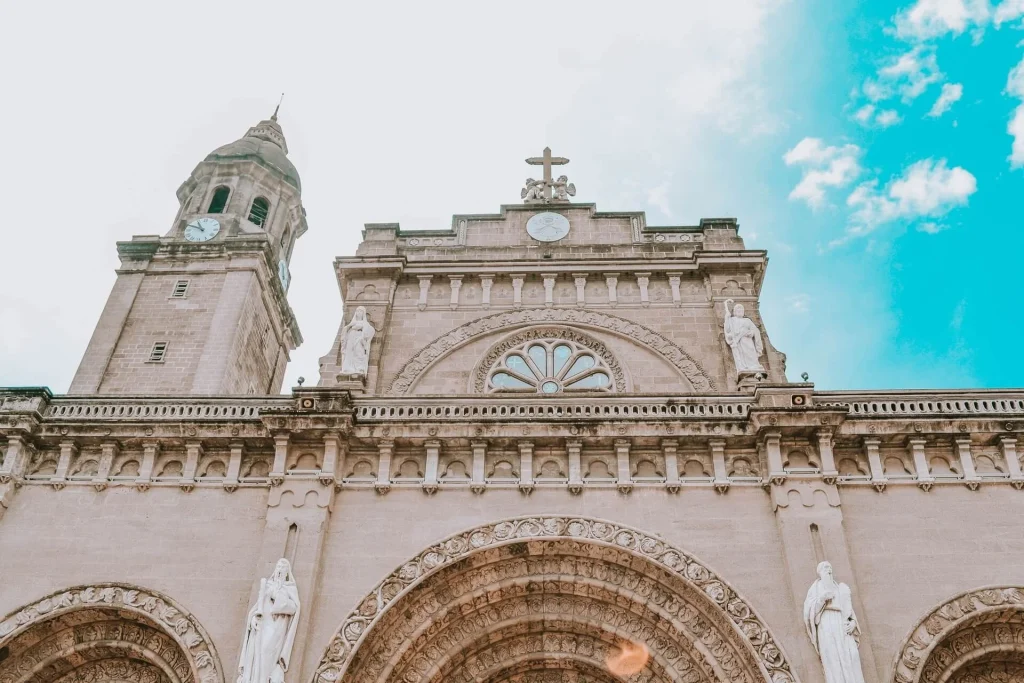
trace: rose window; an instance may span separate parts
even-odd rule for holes
[[[498,391],[551,394],[566,391],[612,391],[611,374],[602,359],[591,350],[577,343],[564,340],[534,340],[507,352],[495,363],[488,376],[488,391]]]

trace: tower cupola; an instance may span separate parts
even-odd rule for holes
[[[287,142],[275,110],[274,115],[250,128],[241,138],[216,149],[197,165],[190,176],[176,191],[181,208],[168,236],[194,241],[204,241],[215,238],[218,233],[224,236],[265,234],[271,241],[283,282],[287,287],[288,276],[287,271],[295,240],[307,230],[306,214],[301,201],[301,183],[297,169],[288,156]]]

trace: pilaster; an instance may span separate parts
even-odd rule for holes
[[[834,484],[827,484],[819,476],[793,475],[783,481],[769,485],[771,501],[781,541],[787,580],[791,594],[791,620],[803,624],[803,604],[808,590],[815,580],[817,565],[823,561],[831,562],[837,581],[850,585],[854,607],[862,632],[870,635],[870,625],[865,622],[866,612],[861,602],[861,594],[843,526],[843,518],[839,491]],[[789,645],[793,660],[807,662],[801,670],[801,680],[805,683],[825,683],[824,673],[818,656],[806,635]],[[865,683],[882,683],[885,673],[877,667],[869,636],[860,639],[860,654]]]

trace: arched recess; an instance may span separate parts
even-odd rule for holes
[[[515,518],[471,529],[431,546],[384,579],[343,622],[318,665],[313,683],[442,683],[505,683],[540,680],[608,683],[623,680],[610,673],[605,661],[625,640],[645,644],[651,655],[645,667],[628,680],[656,682],[713,683],[796,683],[791,664],[764,622],[735,590],[695,558],[655,537],[617,523],[587,518],[550,516]]]
[[[0,683],[83,683],[97,681],[110,683],[225,683],[214,644],[198,621],[170,598],[157,592],[126,584],[104,583],[70,588],[44,597],[6,616],[0,623],[0,651],[6,651],[0,665]]]
[[[899,650],[893,669],[893,683],[1010,683],[1024,680],[1024,586],[980,588],[957,596],[938,606],[916,625]]]
[[[601,312],[573,309],[525,308],[486,316],[465,324],[440,336],[417,352],[402,368],[392,381],[386,393],[393,395],[409,393],[423,372],[450,352],[483,335],[527,326],[559,323],[608,332],[625,337],[659,354],[675,367],[696,392],[714,392],[716,384],[695,359],[668,338],[641,324]]]

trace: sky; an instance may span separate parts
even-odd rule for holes
[[[169,231],[177,210],[176,189],[207,154],[269,115],[284,91],[280,120],[301,179],[310,229],[294,248],[289,299],[306,340],[288,364],[286,391],[302,376],[315,384],[318,358],[329,350],[342,315],[332,258],[354,253],[364,223],[400,222],[404,230],[449,228],[453,213],[495,213],[501,204],[518,202],[528,157],[547,147],[573,161],[565,170],[578,189],[577,201],[596,203],[600,210],[645,210],[650,225],[694,225],[703,217],[736,216],[748,248],[767,249],[770,261],[759,307],[770,339],[787,357],[791,382],[805,372],[820,389],[1024,387],[1024,324],[1020,309],[1024,241],[1024,0],[739,0],[648,2],[565,1],[545,4],[462,2],[98,2],[0,3],[0,128],[4,141],[0,174],[5,220],[0,232],[5,287],[0,288],[0,386],[41,385],[66,392],[115,278],[117,240]]]

